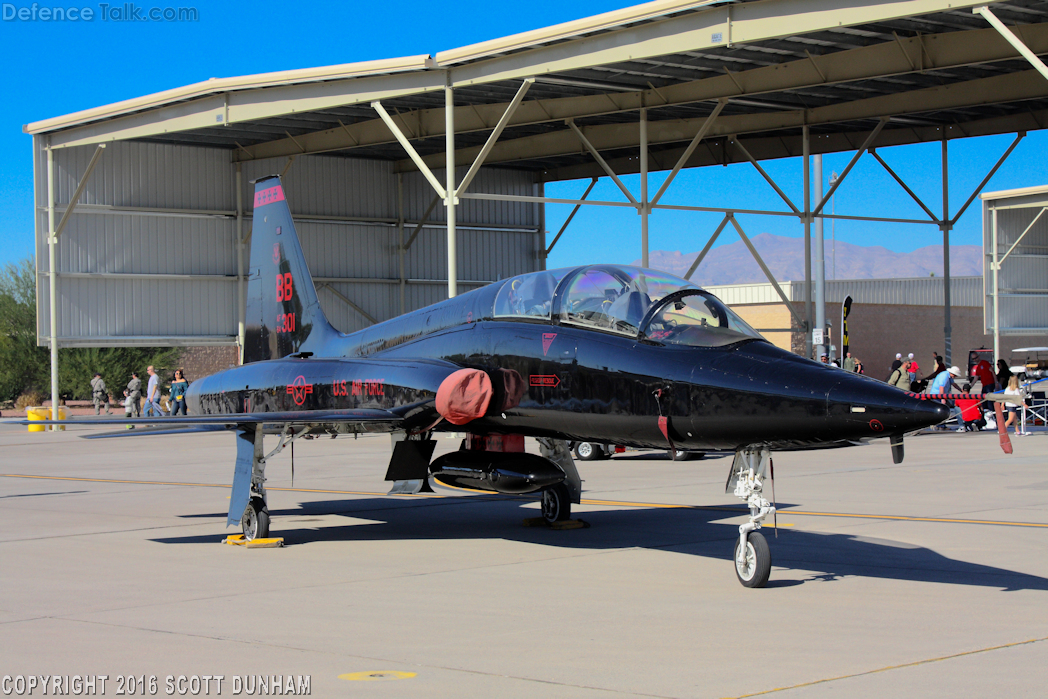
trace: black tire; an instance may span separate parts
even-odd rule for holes
[[[573,450],[576,458],[583,461],[591,461],[603,458],[603,448],[598,444],[590,442],[577,442]]]
[[[771,559],[770,550],[765,537],[759,532],[755,531],[749,533],[747,537],[747,555],[745,563],[741,566],[738,559],[739,545],[739,539],[736,540],[734,555],[735,567],[738,580],[744,586],[750,588],[760,588],[766,585],[770,577]]]
[[[543,491],[541,503],[542,518],[548,523],[569,520],[571,515],[571,498],[566,486],[562,482]]]
[[[246,540],[263,539],[269,537],[270,521],[270,515],[264,501],[260,498],[256,497],[251,499],[242,517],[241,523],[243,535]]]
[[[669,455],[673,461],[686,461],[691,459],[691,453],[686,450],[681,449],[669,450]]]

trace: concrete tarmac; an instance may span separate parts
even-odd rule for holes
[[[286,548],[249,550],[224,544],[225,519],[236,446],[230,434],[176,435],[97,440],[81,439],[98,428],[32,434],[4,425],[0,440],[0,678],[38,676],[108,675],[105,697],[145,679],[145,695],[179,695],[220,696],[260,695],[258,676],[278,678],[319,697],[843,697],[1043,697],[1048,679],[1048,433],[1013,439],[1015,454],[1003,455],[996,434],[934,434],[906,439],[906,462],[893,465],[887,441],[866,447],[775,455],[779,537],[766,527],[774,563],[768,588],[747,590],[737,582],[731,557],[741,515],[740,502],[723,492],[730,456],[676,463],[657,453],[630,453],[608,461],[580,463],[586,501],[574,511],[592,527],[565,531],[524,527],[521,520],[538,515],[537,499],[491,496],[439,488],[436,496],[385,496],[389,436],[297,441],[293,478],[289,450],[269,461],[272,535],[284,537]],[[442,438],[437,453],[457,447],[457,440]]]

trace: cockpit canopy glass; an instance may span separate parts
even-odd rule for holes
[[[493,317],[548,320],[556,313],[560,322],[671,344],[698,346],[721,346],[761,336],[716,298],[687,281],[671,275],[637,267],[618,265],[598,265],[590,267],[558,269],[525,274],[507,280],[496,295]],[[649,314],[653,314],[642,334],[642,325]]]
[[[497,295],[494,308],[494,317],[531,317],[537,319],[550,319],[554,292],[558,284],[571,269],[565,268],[520,275],[505,282]]]
[[[687,282],[676,277],[639,268],[624,266],[602,265],[582,270],[570,280],[559,304],[560,321],[567,323],[592,327],[636,337],[641,321],[653,303],[670,293],[683,289],[698,289]]]
[[[702,347],[719,347],[750,339],[764,339],[719,299],[704,291],[696,290],[683,292],[667,299],[654,313],[644,329],[644,338],[666,344]]]

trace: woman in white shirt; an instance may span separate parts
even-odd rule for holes
[[[1008,416],[1005,425],[1005,432],[1008,426],[1014,424],[1016,436],[1020,434],[1019,430],[1020,428],[1017,418],[1017,413],[1020,406],[1009,403],[1007,406]],[[1018,377],[1013,375],[1009,378],[1007,388],[1003,391],[1007,395],[1014,395],[1021,396],[1021,392],[1019,388],[1019,384]]]

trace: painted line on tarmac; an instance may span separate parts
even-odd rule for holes
[[[785,516],[803,516],[919,522],[1036,528],[1048,528],[1048,523],[1040,523],[952,518],[919,517],[915,516],[800,511],[786,509],[778,511]],[[22,474],[0,474],[4,478],[13,478],[162,486],[230,488],[230,484],[153,481],[50,476]],[[581,504],[656,509],[686,509],[723,512],[745,517],[748,512],[740,507],[687,505],[590,499],[583,499]],[[266,487],[269,491],[385,497],[405,497],[439,499],[453,497],[439,494],[390,494],[382,492],[278,487]],[[444,488],[476,493],[487,496],[496,494],[440,484]]]
[[[231,489],[231,484],[153,481],[122,479],[110,479],[50,476],[19,474],[0,474],[0,477],[9,478],[37,479],[119,484],[129,484],[163,486],[220,488]],[[329,494],[402,497],[402,495],[376,492],[339,490],[272,487],[267,487],[266,491],[295,492]],[[443,498],[448,496],[428,494],[416,494],[409,497]]]
[[[852,674],[823,679],[736,696],[724,699],[744,699],[797,689],[843,680],[866,676],[889,671],[909,668],[1000,650],[1047,641],[1048,637],[1042,637],[963,652],[901,664],[889,666]]]

